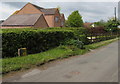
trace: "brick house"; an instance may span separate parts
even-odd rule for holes
[[[86,28],[88,28],[92,27],[92,25],[93,23],[86,22],[86,24],[85,22],[83,26]]]
[[[4,20],[6,21],[2,23],[2,28],[17,28],[32,27],[44,28],[49,27],[64,27],[65,19],[64,14],[60,14],[59,10],[57,9],[59,8],[52,8],[46,9],[30,3],[27,3],[24,7],[19,10],[18,10],[6,20]]]

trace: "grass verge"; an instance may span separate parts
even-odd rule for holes
[[[5,74],[12,71],[16,71],[28,69],[34,66],[38,66],[40,65],[56,59],[60,59],[65,58],[72,56],[79,55],[83,54],[89,51],[89,49],[94,49],[108,44],[112,42],[118,40],[116,39],[112,39],[110,40],[104,41],[88,45],[84,46],[87,48],[83,49],[80,49],[74,46],[60,46],[56,48],[49,50],[48,51],[36,54],[32,54],[27,56],[20,57],[16,57],[12,58],[1,59],[0,62],[2,62],[2,74]]]
[[[117,40],[119,39],[117,38],[113,39],[108,40],[95,43],[84,46],[88,49],[94,49],[98,48],[102,46],[104,46]]]

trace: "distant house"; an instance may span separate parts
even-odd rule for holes
[[[84,22],[84,27],[86,28],[95,27],[97,26],[93,23],[86,22],[85,24]]]
[[[60,14],[59,10],[57,9],[59,8],[54,8],[46,9],[30,3],[27,3],[24,7],[19,10],[15,11],[7,20],[4,20],[6,21],[2,23],[2,28],[17,28],[32,27],[44,28],[49,27],[64,27],[65,19],[64,14]]]
[[[85,24],[84,22],[84,27],[87,28],[91,27],[92,23],[90,23],[86,22]]]

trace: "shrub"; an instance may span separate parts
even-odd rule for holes
[[[78,40],[71,39],[67,41],[63,44],[66,45],[73,45],[81,49],[85,48],[84,47],[84,43],[83,42]]]
[[[61,43],[62,42],[68,39],[74,38],[74,33],[71,31],[62,31],[64,30],[60,31],[58,30],[54,31],[50,31],[46,30],[47,31],[42,30],[38,30],[22,31],[18,32],[17,29],[16,31],[4,32],[3,31],[2,38],[2,49],[3,53],[2,54],[3,58],[6,57],[13,57],[17,56],[17,50],[20,48],[27,48],[28,54],[38,53],[44,51],[55,47],[60,45]]]
[[[86,45],[90,43],[86,35],[84,34],[80,35],[79,36],[79,40],[81,41]]]
[[[86,40],[86,36],[82,34],[85,33],[85,28],[51,28],[47,29],[3,29],[2,36],[2,52],[3,52],[2,54],[3,58],[8,57],[15,57],[19,55],[17,53],[19,48],[27,48],[27,53],[29,54],[33,54],[42,52],[55,47],[58,46],[63,43],[67,41],[67,40],[74,39],[76,40],[79,39],[85,44],[86,43],[85,38]]]

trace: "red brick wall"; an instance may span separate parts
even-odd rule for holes
[[[61,16],[58,9],[57,10],[54,16],[54,27],[60,27],[61,25],[61,18],[60,20]],[[59,21],[57,22],[55,21],[55,17],[59,17]]]

